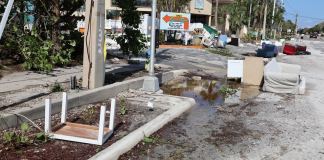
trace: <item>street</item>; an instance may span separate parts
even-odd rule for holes
[[[140,146],[140,145],[125,155],[132,157],[132,153],[140,151],[139,159],[204,159],[208,160],[213,159],[262,159],[266,160],[271,159],[324,159],[324,115],[323,100],[324,86],[321,84],[324,79],[324,75],[322,73],[324,69],[324,41],[306,41],[303,42],[308,45],[308,50],[313,54],[309,56],[295,56],[279,55],[278,61],[294,64],[298,64],[302,66],[302,75],[306,76],[307,84],[307,91],[305,95],[297,95],[279,94],[262,92],[256,97],[250,100],[242,101],[238,104],[232,103],[221,106],[204,104],[199,97],[199,94],[183,92],[183,96],[195,98],[197,102],[197,106],[185,115],[179,118],[162,129],[156,134],[157,144]]]

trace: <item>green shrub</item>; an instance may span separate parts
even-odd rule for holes
[[[123,115],[125,115],[127,112],[127,107],[126,109],[127,105],[127,102],[125,97],[122,97],[118,100],[120,100],[120,113],[118,114]]]
[[[217,91],[224,96],[226,98],[230,96],[235,94],[238,90],[238,89],[231,88],[225,85],[221,87],[221,88]]]
[[[39,38],[39,36],[35,30],[33,30],[30,34],[26,34],[21,37],[20,41],[20,52],[22,55],[24,59],[24,63],[23,65],[25,69],[32,70],[48,72],[52,71],[52,70],[55,65],[65,65],[70,62],[71,56],[72,51],[73,53],[73,49],[68,47],[69,46],[75,46],[75,43],[72,41],[67,41],[63,44],[61,53],[52,53],[54,44],[51,40],[43,40]],[[65,37],[60,38],[63,40],[64,38]]]
[[[61,84],[56,81],[52,87],[51,90],[51,92],[60,92],[64,91],[64,89]]]

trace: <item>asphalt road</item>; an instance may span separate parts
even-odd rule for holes
[[[217,159],[226,160],[238,160],[242,159],[261,160],[267,160],[280,159],[289,160],[324,159],[324,85],[322,85],[324,80],[324,42],[318,41],[304,41],[312,55],[306,56],[294,56],[280,55],[277,59],[282,62],[301,65],[302,67],[302,75],[306,77],[307,86],[305,95],[292,95],[268,93],[264,92],[255,98],[248,102],[232,102],[221,107],[221,112],[219,106],[212,106],[195,109],[183,116],[160,131],[159,144],[147,146],[140,154],[140,159],[190,159],[213,160]]]

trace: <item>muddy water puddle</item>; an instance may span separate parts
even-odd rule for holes
[[[164,85],[161,88],[164,92],[166,94],[178,96],[189,97],[195,99],[198,107],[210,107],[223,105],[227,101],[238,101],[253,98],[259,94],[259,89],[256,87],[247,86],[243,87],[240,83],[230,81],[229,83],[224,80],[185,80],[185,81],[172,84]],[[230,94],[230,95],[226,92],[234,92]]]
[[[122,160],[131,159],[204,159],[222,159],[222,155],[226,153],[227,146],[231,147],[239,144],[246,139],[259,139],[262,134],[257,131],[253,130],[246,126],[244,121],[245,111],[248,107],[243,104],[248,103],[244,100],[257,96],[259,92],[258,88],[248,87],[243,87],[240,83],[232,82],[227,82],[224,80],[193,80],[184,76],[181,80],[177,80],[161,87],[165,94],[194,98],[197,105],[181,116],[155,133],[152,137],[156,138],[158,142],[153,144],[140,143],[131,151],[121,157]],[[223,92],[230,92],[235,91],[233,95],[227,96]],[[241,110],[242,106],[246,109]],[[223,111],[219,109],[224,108]],[[250,116],[253,116],[251,112]]]

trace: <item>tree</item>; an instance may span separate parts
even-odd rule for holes
[[[167,12],[184,12],[185,10],[188,6],[191,0],[158,0],[157,2],[157,6],[158,12],[164,11]]]
[[[247,25],[248,21],[250,14],[249,16],[250,3],[253,3],[252,4],[251,27],[250,25],[251,30],[260,31],[262,28],[263,22],[263,18],[265,6],[266,2],[268,4],[268,8],[273,8],[273,4],[274,0],[235,0],[235,2],[231,4],[225,5],[219,7],[218,16],[220,17],[219,22],[221,23],[225,23],[225,15],[228,14],[230,15],[230,30],[233,32],[237,32],[243,25]],[[283,6],[280,2],[281,1],[277,1],[277,7],[274,18],[274,26],[279,27],[283,21],[284,19],[284,14],[285,10]],[[268,11],[267,14],[267,26],[272,26],[271,22],[272,16],[272,12]]]
[[[25,68],[41,71],[51,71],[53,67],[59,65],[59,66],[68,64],[71,58],[71,54],[78,52],[82,49],[82,41],[81,34],[75,30],[77,21],[83,17],[77,17],[73,15],[85,2],[82,0],[50,0],[46,1],[42,0],[22,0],[20,1],[15,1],[14,6],[12,11],[2,40],[1,41],[0,52],[10,58],[13,55],[19,55],[13,57],[18,57],[19,60],[24,62]],[[25,29],[27,15],[34,17],[33,28],[29,29]],[[0,12],[3,13],[5,2],[0,5]],[[32,6],[32,10],[28,10],[28,6]],[[75,57],[81,57],[76,55]]]
[[[117,0],[116,2],[117,6],[121,8],[122,10],[120,15],[122,19],[122,22],[124,26],[124,33],[116,39],[118,44],[121,46],[121,51],[122,49],[123,53],[129,55],[130,51],[133,55],[138,55],[141,50],[145,47],[143,35],[141,33],[139,29],[139,25],[141,21],[139,13],[136,9],[136,1],[134,0]]]

